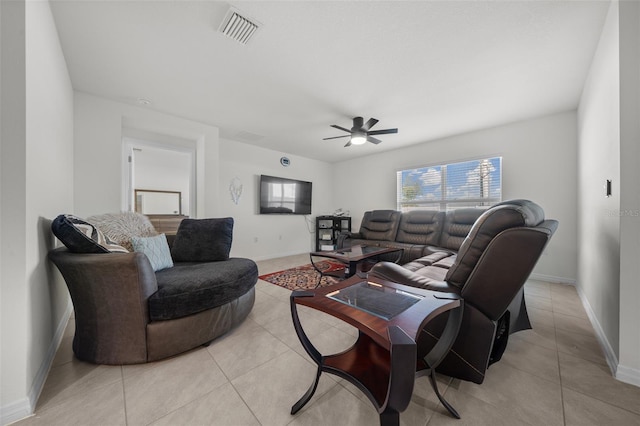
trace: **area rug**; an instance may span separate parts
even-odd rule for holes
[[[303,289],[312,289],[316,287],[320,275],[311,264],[301,266],[260,276],[259,278],[270,283],[292,290]],[[345,269],[344,264],[331,260],[324,260],[316,263],[317,268],[325,272],[335,272]],[[320,283],[319,287],[327,286],[339,282],[339,278],[328,276],[323,276]]]

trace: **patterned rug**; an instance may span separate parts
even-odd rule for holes
[[[315,288],[319,278],[319,274],[310,264],[259,276],[259,278],[270,283],[292,290],[301,289],[311,289]],[[333,260],[324,260],[316,263],[317,268],[325,272],[334,272],[343,270],[345,266],[341,263]],[[339,278],[323,276],[319,287],[327,286],[339,282]]]

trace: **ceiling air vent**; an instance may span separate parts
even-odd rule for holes
[[[220,31],[229,38],[246,45],[251,38],[255,33],[259,27],[259,22],[241,15],[240,12],[234,9],[230,9],[224,19],[220,27]]]

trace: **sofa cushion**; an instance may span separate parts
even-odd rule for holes
[[[447,269],[442,268],[435,266],[427,266],[415,271],[414,272],[419,276],[437,281],[445,281],[445,277],[447,273]]]
[[[424,245],[398,242],[394,241],[383,241],[378,244],[381,247],[391,248],[402,249],[401,253],[391,253],[387,255],[383,255],[378,258],[389,261],[397,263],[403,264],[421,256],[424,249]],[[398,255],[400,254],[400,258],[398,261]],[[364,245],[368,245],[365,241]]]
[[[57,238],[73,253],[103,253],[116,252],[127,253],[128,250],[112,241],[93,225],[73,215],[67,214],[61,214],[54,219],[51,226],[52,231]]]
[[[389,262],[379,262],[370,269],[369,274],[385,280],[419,288],[423,288],[431,290],[457,294],[459,291],[457,288],[449,286],[443,279],[446,272],[444,269],[430,266],[423,267],[417,270],[410,270],[405,267]]]
[[[154,271],[158,271],[164,269],[173,267],[173,263],[168,243],[165,234],[161,234],[153,237],[133,237],[131,241],[134,251],[144,253],[149,260]]]
[[[130,251],[134,251],[131,241],[133,237],[148,237],[158,235],[156,231],[147,216],[136,212],[126,211],[127,212],[109,213],[87,217],[87,221],[94,225],[112,241],[124,247]]]
[[[462,208],[447,212],[445,218],[440,240],[439,247],[457,251],[470,231],[475,222],[485,210],[474,208]]]
[[[434,265],[431,266],[447,269],[451,268],[455,263],[457,259],[457,255],[453,255],[449,256],[442,259],[432,264]]]
[[[426,245],[438,245],[445,217],[445,212],[430,210],[414,210],[402,213],[396,240],[397,242]]]
[[[394,241],[396,237],[401,213],[393,210],[373,210],[364,213],[360,228],[359,234],[361,234],[361,238],[369,240],[377,240]]]
[[[251,289],[257,282],[258,272],[256,264],[251,259],[237,258],[231,258],[225,261],[197,263],[189,262],[181,263],[175,262],[173,268],[165,269],[156,273],[158,291],[148,298],[150,317],[152,321],[168,320],[182,317],[223,305],[241,296]]]
[[[430,266],[443,259],[453,256],[450,252],[435,252],[428,255],[413,260],[412,263],[416,263],[422,267],[426,266]],[[405,266],[407,265],[402,265]]]
[[[195,219],[184,219],[179,226],[175,239],[171,248],[171,254],[174,262],[204,262],[221,261],[229,259],[229,255],[232,243],[234,219],[230,217],[225,218]]]

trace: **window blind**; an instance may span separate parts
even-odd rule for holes
[[[482,159],[438,165],[433,165],[397,171],[397,209],[403,211],[418,209],[450,210],[463,207],[487,207],[501,201],[502,183],[502,157],[493,157]]]

